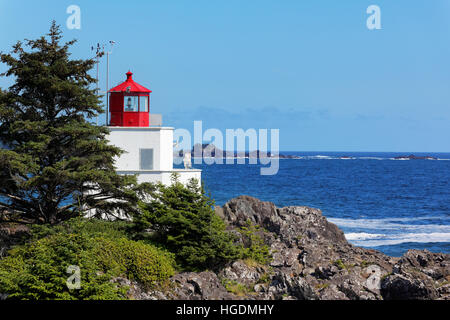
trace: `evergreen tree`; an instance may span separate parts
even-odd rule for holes
[[[177,261],[182,267],[188,270],[201,270],[207,268],[215,268],[240,257],[240,247],[234,244],[234,237],[226,231],[225,223],[215,214],[213,200],[206,196],[203,189],[196,180],[192,180],[185,186],[174,178],[172,185],[168,186],[162,184],[152,185],[148,189],[149,201],[141,203],[142,214],[136,215],[134,220],[137,230],[143,231],[149,229],[153,231],[153,240],[175,253]]]
[[[0,195],[0,221],[15,221],[25,223],[45,223],[54,224],[85,213],[90,209],[96,208],[96,214],[116,214],[118,209],[127,214],[136,210],[137,197],[133,188],[137,182],[135,176],[119,176],[115,171],[113,159],[123,151],[107,143],[108,128],[95,125],[88,121],[102,112],[99,98],[95,89],[91,89],[96,80],[88,74],[95,64],[94,59],[80,60],[71,60],[69,49],[77,40],[61,43],[62,32],[53,20],[49,33],[35,40],[25,40],[25,44],[19,41],[14,45],[11,54],[1,53],[1,61],[9,67],[1,76],[14,78],[15,82],[8,90],[0,90]]]

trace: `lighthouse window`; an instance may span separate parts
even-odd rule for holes
[[[140,101],[140,112],[148,112],[148,97],[146,96],[141,96],[139,97]]]
[[[136,96],[124,96],[124,111],[133,112],[138,112],[138,97]]]
[[[153,149],[140,149],[140,169],[143,170],[153,170]]]

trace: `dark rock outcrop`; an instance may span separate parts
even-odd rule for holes
[[[409,160],[437,160],[437,158],[432,156],[416,156],[412,154],[411,155],[405,156],[400,156],[394,157],[394,159],[399,160],[404,160],[402,159]]]
[[[273,274],[270,281],[267,285],[265,298],[276,299],[286,297],[299,299],[449,299],[450,261],[449,255],[413,250],[409,251],[401,258],[393,258],[375,250],[356,247],[347,242],[343,233],[337,226],[327,221],[320,210],[306,207],[292,207],[278,208],[272,203],[263,201],[247,196],[242,196],[231,200],[221,208],[217,208],[217,213],[227,222],[229,229],[245,226],[249,221],[269,231],[264,237],[266,244],[270,246],[273,258],[270,264]],[[241,276],[247,271],[240,271]]]
[[[344,234],[337,226],[329,222],[322,215],[320,210],[306,207],[295,206],[278,209],[273,203],[260,201],[257,199],[247,196],[242,196],[231,200],[224,206],[221,214],[226,222],[232,227],[241,227],[246,225],[247,221],[260,226],[277,235],[286,244],[290,246],[299,242],[303,238],[318,242],[332,242],[336,244],[347,244]]]
[[[421,251],[417,250],[410,250],[403,256],[393,268],[392,273],[383,279],[381,286],[383,296],[387,299],[425,299],[450,298],[450,260],[448,255],[432,253],[426,250]]]
[[[147,293],[148,295],[148,299],[161,300],[226,300],[235,299],[236,297],[229,293],[222,284],[217,275],[210,271],[197,273],[191,272],[180,273],[171,278],[169,288],[165,290],[155,290]]]

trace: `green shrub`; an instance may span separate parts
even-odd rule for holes
[[[37,240],[52,235],[60,233],[77,234],[84,234],[92,236],[101,234],[102,236],[110,238],[115,238],[128,237],[130,229],[132,225],[129,221],[110,221],[93,218],[74,218],[63,222],[58,225],[33,225],[31,228],[31,240]]]
[[[176,255],[176,260],[183,269],[192,270],[213,269],[229,261],[239,258],[239,249],[234,243],[234,237],[226,231],[225,223],[215,214],[213,201],[205,195],[203,188],[199,186],[197,181],[193,180],[186,186],[175,180],[169,187],[161,184],[151,186],[148,190],[150,201],[141,203],[142,213],[134,217],[135,226],[139,232],[143,232],[150,228],[153,232],[153,240],[161,244]]]
[[[263,239],[260,234],[265,231],[258,225],[252,225],[250,221],[247,221],[247,226],[239,228],[238,231],[242,236],[244,244],[241,250],[241,258],[254,261],[261,264],[268,264],[272,259],[269,247],[265,244]]]
[[[0,261],[0,292],[8,295],[8,299],[62,299],[66,300],[81,299],[126,299],[128,288],[120,286],[111,280],[118,277],[126,277],[148,287],[164,281],[174,274],[174,260],[171,255],[151,245],[133,241],[123,237],[112,237],[113,232],[102,233],[96,229],[100,224],[90,226],[79,220],[72,223],[85,231],[77,234],[62,231],[68,226],[58,227],[59,232],[41,229],[40,237],[46,233],[50,234],[38,240],[34,239],[27,244],[15,248],[10,251],[8,256]],[[68,289],[67,280],[70,276],[67,272],[67,266],[79,266],[81,273],[81,287],[77,289]]]
[[[97,238],[98,243],[96,253],[100,265],[105,273],[109,270],[116,270],[116,273],[138,282],[148,288],[167,279],[175,273],[173,267],[175,263],[173,254],[163,251],[151,245],[141,242],[134,241],[123,238],[119,239],[113,239]]]
[[[0,261],[0,292],[8,294],[8,298],[29,299],[62,299],[66,300],[77,299],[119,299],[125,297],[124,292],[119,290],[111,283],[109,274],[97,274],[96,261],[94,253],[94,242],[81,235],[69,234],[56,234],[31,243],[27,245],[13,249],[7,257]],[[66,271],[71,264],[80,267],[82,284],[80,290],[69,290],[66,284],[69,275]]]
[[[227,278],[223,279],[222,278],[222,283],[226,290],[231,293],[237,296],[241,297],[245,296],[250,293],[254,290],[248,286],[238,282],[234,280],[226,279]]]

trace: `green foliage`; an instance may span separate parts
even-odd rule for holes
[[[147,191],[150,200],[141,203],[142,214],[133,217],[137,231],[153,230],[153,240],[175,253],[177,261],[182,268],[190,270],[197,270],[217,267],[240,256],[238,248],[234,243],[234,239],[226,230],[225,224],[215,213],[212,200],[205,194],[203,189],[196,180],[192,180],[185,186],[174,179],[173,184],[169,186],[161,185],[148,185]]]
[[[342,269],[348,270],[354,267],[356,265],[354,264],[346,264],[340,259],[333,261],[333,264],[338,267],[339,270],[344,270]]]
[[[114,158],[123,152],[118,148],[107,143],[106,136],[109,132],[107,127],[95,125],[88,121],[103,111],[96,90],[92,88],[96,80],[88,74],[96,62],[92,59],[84,60],[71,60],[69,50],[76,40],[63,43],[60,28],[53,22],[48,34],[35,40],[26,40],[24,44],[20,41],[15,44],[10,54],[0,53],[0,59],[8,68],[1,76],[13,78],[14,84],[7,90],[0,89],[0,139],[2,145],[0,155],[0,220],[23,223],[56,224],[81,214],[94,207],[97,214],[114,215],[120,208],[125,214],[137,211],[136,176],[121,176],[116,173],[114,166]],[[112,199],[120,201],[108,201]]]
[[[365,260],[363,260],[360,264],[361,267],[364,268],[369,267],[367,266],[371,265],[371,263]]]
[[[339,270],[345,269],[346,267],[342,260],[340,259],[339,259],[335,261],[334,260],[333,264],[338,267]]]
[[[264,231],[260,226],[256,225],[252,225],[250,221],[247,221],[247,226],[239,228],[237,231],[241,233],[243,239],[244,245],[241,250],[241,255],[242,259],[252,260],[258,263],[263,264],[269,264],[272,258],[269,247],[265,244],[263,239],[261,235]]]
[[[315,286],[319,291],[325,289],[329,287],[329,283],[320,283],[322,284],[318,284]]]
[[[119,286],[111,280],[118,277],[124,277],[138,282],[148,288],[165,281],[174,274],[174,256],[151,245],[130,240],[121,235],[120,227],[117,229],[108,223],[103,224],[106,228],[106,232],[102,233],[98,228],[102,223],[95,221],[83,221],[79,219],[51,229],[39,228],[33,230],[37,232],[29,243],[15,248],[10,251],[8,256],[0,261],[0,292],[8,294],[8,299],[62,299],[66,300],[81,299],[126,299],[128,288]],[[81,289],[69,289],[66,283],[68,278],[67,267],[72,265],[80,267],[81,273]],[[72,233],[68,229],[82,231],[79,233]]]
[[[116,289],[113,283],[109,282],[111,274],[97,274],[94,252],[94,243],[83,236],[77,235],[58,234],[37,241],[25,246],[13,250],[8,257],[0,261],[0,291],[7,294],[10,299],[62,299],[66,300],[79,299],[117,299],[124,298],[124,292]],[[69,290],[66,283],[69,276],[66,272],[69,265],[79,266],[81,270],[82,285],[80,290]]]
[[[124,276],[129,279],[138,282],[148,289],[166,280],[174,274],[174,270],[173,266],[175,263],[173,254],[161,250],[151,245],[141,242],[134,241],[123,238],[115,239],[97,238],[100,250],[96,251],[97,258],[104,271],[112,270],[116,270],[119,275]]]
[[[128,237],[131,226],[132,228],[132,223],[127,221],[110,221],[94,218],[89,219],[78,217],[63,222],[58,225],[31,225],[31,239],[36,240],[52,235],[60,233],[77,234],[83,234],[91,236],[100,235],[104,237],[115,239],[116,238]]]
[[[249,287],[234,280],[226,279],[222,279],[222,284],[228,292],[229,292],[237,296],[242,297],[247,295],[250,293],[254,292],[252,288]]]

